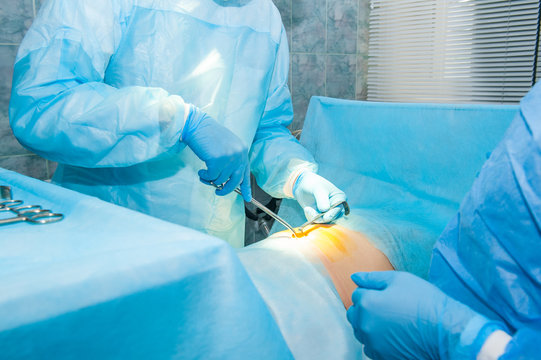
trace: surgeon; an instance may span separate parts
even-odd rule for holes
[[[358,286],[352,296],[353,304],[346,314],[357,339],[365,345],[365,354],[373,359],[476,359],[480,360],[541,359],[538,344],[541,339],[541,83],[538,83],[521,101],[520,109],[502,141],[490,156],[461,205],[458,214],[447,226],[434,248],[429,282],[408,273],[392,272],[356,273],[351,277]]]
[[[43,6],[21,44],[15,63],[10,108],[10,121],[14,134],[25,147],[46,158],[59,163],[53,181],[63,186],[170,221],[195,228],[220,237],[239,248],[244,242],[244,201],[251,201],[250,171],[265,191],[275,197],[296,198],[308,218],[329,209],[330,205],[345,200],[345,194],[317,173],[318,167],[310,153],[300,145],[287,129],[293,118],[291,99],[287,84],[289,62],[286,36],[279,13],[270,0],[48,0]],[[342,215],[343,209],[335,208],[320,221],[328,222]],[[232,192],[238,185],[243,197]]]

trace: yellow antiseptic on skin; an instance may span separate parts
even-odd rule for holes
[[[292,241],[300,242],[304,252],[309,252],[309,257],[318,260],[326,269],[345,307],[349,308],[352,304],[351,295],[357,287],[350,278],[351,274],[361,271],[377,271],[394,270],[388,259],[383,253],[373,246],[368,237],[361,233],[333,224],[316,224],[304,229],[302,235],[295,237],[291,234]]]

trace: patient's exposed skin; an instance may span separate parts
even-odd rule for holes
[[[321,263],[328,273],[346,309],[351,305],[351,295],[356,286],[350,278],[351,274],[361,271],[377,271],[394,270],[388,259],[381,251],[374,247],[366,236],[359,232],[347,229],[338,225],[327,225],[317,224],[303,230],[305,236],[296,238],[291,233],[284,231],[270,237],[290,237],[289,241],[291,245],[297,248],[311,263]]]

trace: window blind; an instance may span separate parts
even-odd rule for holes
[[[368,100],[380,101],[479,103],[517,103],[531,87],[534,75],[536,46],[536,34],[538,29],[539,1],[527,0],[500,1],[495,0],[372,0],[369,28]],[[536,77],[540,77],[541,67],[538,60]]]

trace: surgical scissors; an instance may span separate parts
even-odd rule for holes
[[[16,214],[15,217],[4,219],[0,219],[0,225],[4,225],[14,223],[25,221],[34,224],[45,224],[59,221],[63,219],[63,214],[54,213],[46,209],[42,209],[40,205],[22,205],[23,201],[19,200],[8,200],[0,202],[0,211],[9,211]]]

